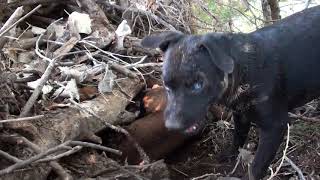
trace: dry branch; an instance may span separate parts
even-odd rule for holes
[[[16,21],[11,25],[2,31],[1,30],[0,37],[1,37],[6,33],[9,31],[18,24],[23,21],[32,14],[40,8],[43,6],[41,5],[39,5],[25,15]]]
[[[19,159],[18,158],[13,156],[8,153],[1,150],[0,151],[0,156],[1,156],[10,161],[16,163],[23,161]]]
[[[71,1],[69,0],[25,0],[21,1],[16,1],[8,3],[1,2],[0,5],[0,6],[4,6],[7,7],[12,8],[20,6],[28,6],[38,4],[42,4],[42,5],[54,3],[71,3]]]
[[[24,11],[23,8],[24,7],[18,7],[15,11],[6,22],[2,27],[0,30],[0,33],[4,35],[6,33],[2,33],[9,29],[9,27],[10,27],[22,16]],[[6,38],[0,38],[0,50],[4,46],[8,39]]]
[[[151,12],[142,10],[140,9],[132,8],[128,8],[122,7],[118,5],[109,3],[109,2],[104,1],[100,0],[98,0],[98,2],[104,4],[109,7],[112,7],[120,11],[125,12],[133,13],[142,14],[144,15],[152,18],[170,30],[175,31],[176,31],[175,27],[170,24],[158,16]]]
[[[122,153],[121,151],[110,148],[95,144],[86,142],[76,141],[71,141],[69,144],[73,146],[78,146],[87,147],[100,150],[109,152],[117,155],[121,155]]]
[[[79,106],[79,109],[87,113],[96,118],[100,121],[104,123],[105,126],[116,131],[117,132],[124,134],[126,137],[127,135],[128,140],[133,143],[133,144],[137,150],[140,156],[143,161],[143,162],[148,164],[150,161],[149,157],[148,156],[143,149],[137,142],[130,134],[128,131],[123,128],[122,127],[113,125],[109,123],[93,112],[80,106],[76,103],[73,100],[73,104]]]
[[[290,134],[290,126],[291,125],[287,124],[287,134],[286,145],[283,151],[283,155],[280,162],[279,166],[277,167],[275,172],[273,172],[272,168],[270,168],[271,172],[271,174],[269,178],[266,180],[272,180],[277,174],[280,170],[284,161],[284,160],[286,156],[287,150],[289,146]],[[250,177],[249,178],[250,180]]]
[[[286,156],[285,155],[285,159],[291,166],[298,174],[299,178],[299,180],[305,180],[305,178],[301,170],[291,159]]]
[[[44,115],[36,115],[38,116],[28,117],[18,118],[14,119],[0,120],[0,124],[3,123],[17,122],[24,121],[37,120],[41,119],[45,117]]]
[[[43,162],[39,159],[41,159],[52,154],[61,150],[70,149],[70,146],[77,146],[88,147],[105,151],[109,152],[114,154],[121,155],[121,152],[117,150],[110,148],[109,148],[95,144],[85,142],[75,141],[67,141],[63,143],[47,150],[36,155],[26,160],[20,160],[11,156],[0,151],[0,154],[7,155],[4,157],[6,157],[11,160],[16,162],[16,163],[2,170],[0,170],[0,175],[2,175],[10,173],[14,171],[15,170],[28,166],[37,161],[38,162]],[[49,159],[45,159],[46,162]],[[55,160],[57,159],[53,159],[51,160]]]
[[[21,144],[26,146],[30,148],[36,153],[40,154],[41,152],[41,150],[38,145],[35,144],[30,141],[24,137],[22,136],[14,135],[10,135],[12,136],[0,136],[1,141],[10,142],[14,144]],[[53,169],[60,177],[61,179],[66,180],[72,180],[72,178],[64,169],[60,164],[54,161],[50,162],[49,163],[49,164]],[[17,162],[20,163],[22,162]]]
[[[0,170],[0,175],[2,175],[10,173],[17,169],[30,165],[31,163],[44,157],[60,150],[65,149],[69,141],[66,142],[60,145],[53,148],[49,149],[34,156],[28,159],[17,163],[6,168],[2,170]]]
[[[320,119],[318,118],[308,117],[300,115],[297,115],[292,113],[288,113],[290,118],[297,119],[298,119],[311,122],[318,123],[320,122]]]
[[[20,115],[20,117],[25,117],[30,111],[37,99],[41,92],[43,87],[48,80],[51,73],[55,66],[56,61],[57,61],[60,59],[75,46],[78,40],[77,38],[73,37],[71,37],[68,42],[67,42],[61,47],[54,52],[54,57],[51,61],[46,70],[42,76],[39,84],[37,88],[36,88],[31,96],[25,105]],[[39,40],[41,37],[40,35]]]
[[[36,163],[40,163],[44,162],[53,161],[57,160],[75,153],[81,150],[82,148],[82,146],[76,146],[72,148],[72,149],[58,155],[52,157],[48,157],[43,159],[41,159],[37,161],[36,162]]]

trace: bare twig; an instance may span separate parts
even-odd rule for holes
[[[9,161],[16,163],[23,161],[19,159],[18,158],[11,155],[6,152],[5,152],[1,150],[0,151],[0,156],[1,156],[7,159],[7,160],[11,160]]]
[[[95,149],[106,151],[117,155],[122,155],[122,152],[118,150],[110,148],[96,144],[86,142],[76,141],[72,141],[68,144],[75,146],[79,146],[88,147]]]
[[[207,179],[205,178],[212,176],[216,176],[220,174],[208,173],[210,174],[206,174],[196,177],[195,177],[190,180],[194,180]]]
[[[0,124],[3,123],[17,122],[24,121],[37,120],[41,119],[45,117],[44,115],[36,115],[38,116],[28,117],[18,118],[14,119],[0,120]]]
[[[160,66],[160,67],[164,64],[162,62],[160,63],[150,63],[136,64],[128,65],[125,67],[130,68],[139,68],[148,67],[153,66],[151,67]]]
[[[147,180],[150,178],[146,178],[139,175],[131,171],[126,169],[120,165],[116,162],[112,160],[114,163],[112,164],[121,170],[133,176],[139,180]]]
[[[41,4],[39,5],[32,10],[28,13],[22,17],[17,21],[10,26],[5,29],[0,33],[0,37],[1,37],[10,30],[18,24],[24,20],[32,14],[37,10],[43,6]]]
[[[127,136],[128,140],[133,143],[133,144],[137,150],[144,163],[150,163],[150,159],[149,158],[143,149],[137,142],[129,133],[128,131],[121,127],[115,126],[111,124],[106,121],[105,121],[100,117],[90,110],[82,107],[81,105],[74,101],[75,100],[70,99],[70,102],[74,104],[80,110],[87,113],[96,118],[104,124],[109,128],[114,130],[117,132],[122,133]]]
[[[58,162],[53,161],[48,164],[53,168],[54,172],[58,174],[62,180],[72,180],[72,176],[70,176]],[[35,152],[37,153],[41,153],[41,150],[39,146],[33,143],[26,138],[22,136],[12,136],[8,138],[15,140],[17,142],[21,143],[30,148]]]
[[[308,117],[300,115],[297,115],[292,113],[288,113],[289,117],[294,119],[298,119],[302,120],[307,121],[318,123],[320,122],[320,119],[316,118]]]
[[[24,11],[23,8],[24,7],[18,7],[10,17],[5,23],[0,30],[0,33],[4,35],[7,33],[2,33],[7,29],[13,24],[22,16]],[[8,38],[0,38],[0,48],[2,48],[5,44],[7,42]]]
[[[25,0],[21,1],[13,1],[9,3],[5,2],[6,1],[1,1],[0,4],[0,6],[5,6],[9,8],[13,8],[19,6],[28,6],[38,4],[43,4],[41,5],[47,4],[58,3],[62,3],[66,4],[67,3],[71,3],[71,1],[69,0]]]
[[[68,141],[55,147],[47,150],[36,155],[26,160],[18,162],[17,163],[6,168],[2,170],[0,170],[0,175],[2,175],[10,173],[17,169],[19,169],[26,166],[31,164],[31,163],[44,157],[58,151],[62,149],[65,149],[67,144],[70,142]]]
[[[306,0],[305,3],[304,7],[306,10],[309,6],[311,2],[311,0]]]
[[[81,150],[82,148],[82,146],[76,146],[74,147],[70,150],[60,154],[52,157],[48,157],[43,159],[41,159],[35,162],[35,163],[39,163],[51,161],[54,161],[66,156],[68,156],[77,152]]]
[[[78,141],[67,141],[61,144],[47,150],[43,152],[38,152],[41,150],[38,147],[31,142],[24,138],[22,138],[23,142],[34,149],[38,154],[26,160],[20,160],[12,156],[7,153],[0,151],[0,155],[2,155],[8,159],[12,161],[17,162],[15,164],[6,168],[7,169],[0,170],[0,175],[7,174],[17,169],[19,169],[27,166],[31,164],[32,163],[37,163],[49,161],[53,161],[63,157],[69,155],[78,151],[83,147],[88,147],[105,151],[120,155],[122,154],[121,151],[110,148],[95,144],[91,143],[84,142]],[[56,156],[42,159],[42,158],[61,150],[66,149],[70,149],[71,147],[69,146],[77,146],[66,152]],[[60,168],[60,165],[56,163],[54,166]]]
[[[138,76],[127,68],[126,67],[113,62],[109,62],[111,68],[131,78],[137,78]]]
[[[305,180],[305,178],[301,170],[291,159],[286,156],[285,155],[285,160],[290,164],[295,171],[297,171],[298,175],[300,180]]]
[[[49,60],[50,62],[47,68],[41,78],[38,86],[34,91],[22,110],[20,117],[25,117],[29,112],[38,98],[41,92],[43,87],[48,80],[50,75],[53,70],[55,66],[56,61],[57,61],[63,57],[63,55],[64,55],[72,49],[78,41],[79,40],[75,37],[71,37],[65,44],[54,52],[54,58]],[[40,35],[39,40],[41,37]]]
[[[273,174],[272,168],[270,168],[271,172],[271,174],[269,178],[266,180],[272,180],[277,174],[281,168],[283,163],[286,156],[286,153],[289,145],[290,135],[290,126],[288,122],[287,127],[287,136],[286,145],[283,151],[283,155],[281,159],[281,161],[278,167],[277,167],[275,172]]]
[[[41,153],[41,149],[35,144],[30,141],[24,137],[19,135],[11,135],[3,136],[2,134],[1,139],[3,141],[5,141],[10,142],[16,144],[20,144],[28,147],[34,151],[36,153]],[[58,174],[62,180],[71,180],[72,178],[72,176],[71,176],[65,171],[61,165],[54,161],[50,162],[49,163],[49,164],[52,168],[54,171],[54,172]]]
[[[107,6],[112,7],[118,10],[123,11],[135,13],[140,13],[146,15],[144,16],[149,16],[151,17],[158,22],[170,30],[174,31],[176,30],[172,25],[168,23],[164,20],[156,15],[150,12],[134,8],[128,8],[122,7],[118,5],[109,3],[110,2],[99,0],[98,2],[106,5]]]

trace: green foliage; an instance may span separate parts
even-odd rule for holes
[[[263,23],[254,20],[257,15],[261,19],[261,11],[257,8],[251,8],[251,10],[246,10],[246,7],[240,1],[236,0],[204,0],[204,7],[210,12],[207,12],[201,7],[197,4],[193,4],[192,10],[202,27],[204,26],[211,29],[198,29],[198,33],[210,31],[230,31],[229,22],[235,23],[235,20],[237,25],[231,28],[235,31],[247,31],[251,31],[255,29],[255,24],[259,25]],[[253,1],[249,1],[251,5],[255,5],[255,7],[258,7],[257,1],[251,0]],[[241,27],[238,27],[240,23]]]
[[[205,5],[203,6],[210,12],[207,12],[200,7],[196,4],[193,4],[193,7],[192,7],[194,15],[198,18],[201,24],[208,27],[209,25],[214,26],[213,28],[218,31],[228,31],[228,24],[230,20],[231,19],[238,15],[238,14],[234,9],[234,8],[238,8],[239,9],[243,8],[239,2],[240,1],[227,1],[219,0],[221,1],[209,0],[204,0]],[[205,29],[204,32],[206,31]]]

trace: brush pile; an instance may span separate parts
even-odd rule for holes
[[[188,8],[182,7],[188,5],[186,1],[124,1],[80,0],[76,1],[68,0],[63,1],[59,0],[26,0],[22,1],[0,1],[0,47],[1,51],[0,66],[0,171],[1,179],[44,179],[48,178],[79,179],[75,177],[128,177],[140,179],[144,176],[151,177],[156,175],[165,178],[169,175],[162,161],[148,165],[149,159],[141,147],[121,125],[128,124],[141,115],[140,107],[141,102],[133,98],[155,84],[161,84],[160,75],[162,63],[160,56],[160,51],[145,49],[140,45],[141,38],[152,33],[167,30],[179,30],[187,33],[191,33]],[[101,137],[95,135],[106,127],[127,137],[140,154],[147,166],[133,167],[122,166],[107,156],[122,156],[122,151],[103,146]],[[141,168],[153,170],[139,172]]]

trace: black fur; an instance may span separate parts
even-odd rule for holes
[[[289,121],[288,112],[295,107],[300,106],[320,95],[320,7],[317,6],[295,14],[269,26],[248,34],[211,33],[203,35],[186,35],[176,32],[168,32],[164,34],[147,37],[143,40],[142,44],[148,47],[159,47],[165,52],[164,59],[163,76],[164,84],[167,88],[168,102],[165,112],[166,128],[178,130],[189,133],[194,133],[205,124],[204,120],[208,106],[212,103],[221,102],[228,102],[229,97],[233,95],[239,85],[248,84],[253,92],[250,97],[253,103],[249,108],[242,112],[235,110],[234,114],[235,128],[234,140],[232,149],[235,150],[244,145],[250,126],[250,122],[255,122],[259,129],[259,144],[251,170],[255,180],[264,176],[281,143]],[[194,127],[194,131],[190,131],[190,127]],[[226,85],[226,76],[229,80]]]

